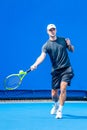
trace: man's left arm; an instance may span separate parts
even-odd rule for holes
[[[74,47],[71,43],[70,39],[68,38],[65,39],[67,46],[68,50],[72,52],[74,51]]]

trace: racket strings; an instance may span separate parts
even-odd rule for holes
[[[18,84],[19,86],[21,82],[19,77],[17,76],[10,76],[12,77],[8,77],[6,80],[5,85],[7,88],[14,88],[18,86]]]

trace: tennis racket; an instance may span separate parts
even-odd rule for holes
[[[4,88],[8,90],[14,90],[18,88],[21,84],[23,79],[31,70],[32,69],[28,69],[27,71],[20,70],[18,74],[12,74],[6,77],[4,81]]]

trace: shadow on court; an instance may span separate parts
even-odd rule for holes
[[[74,115],[68,114],[64,114],[63,117],[64,120],[65,118],[68,119],[87,119],[87,116]]]

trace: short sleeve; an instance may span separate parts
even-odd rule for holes
[[[47,44],[44,44],[42,47],[42,52],[48,53],[47,52]]]

